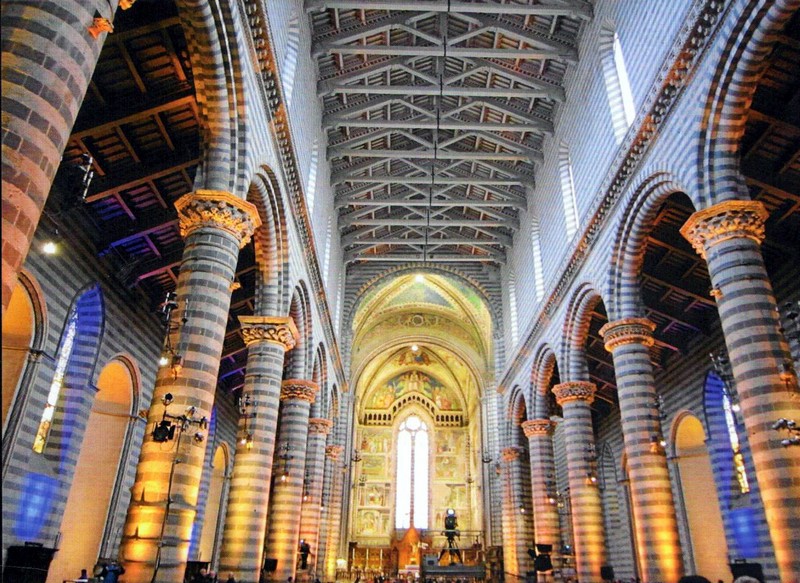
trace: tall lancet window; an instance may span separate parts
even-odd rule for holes
[[[397,439],[396,517],[395,526],[399,529],[408,528],[412,525],[418,528],[428,528],[429,442],[428,429],[426,425],[419,417],[411,415],[400,426]]]

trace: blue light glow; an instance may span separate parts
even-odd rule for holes
[[[19,504],[14,523],[14,533],[17,538],[22,541],[34,540],[38,537],[51,510],[55,495],[58,490],[58,480],[42,474],[34,473],[28,473],[25,477],[22,488],[23,498]]]

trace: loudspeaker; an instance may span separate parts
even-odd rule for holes
[[[762,565],[760,563],[740,562],[729,563],[729,565],[734,579],[743,576],[749,576],[757,579],[762,583],[764,583],[764,578]]]
[[[266,558],[264,564],[264,570],[269,573],[273,573],[277,570],[277,566],[278,560],[275,558]]]
[[[50,564],[57,549],[45,548],[41,544],[33,545],[26,544],[25,546],[10,546],[8,550],[5,568],[3,572],[3,583],[45,583],[46,581]]]
[[[614,569],[610,566],[606,565],[601,567],[600,573],[601,579],[606,580],[614,580]]]
[[[553,569],[551,558],[549,554],[541,554],[536,557],[534,563],[534,567],[537,572],[542,572],[549,571]]]

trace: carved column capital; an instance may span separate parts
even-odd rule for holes
[[[501,450],[501,459],[505,462],[511,462],[519,458],[520,454],[520,448],[515,446],[511,446]]]
[[[333,424],[331,420],[323,418],[309,418],[309,433],[312,433],[325,435],[329,434]]]
[[[555,385],[552,389],[558,404],[563,406],[566,403],[573,401],[579,400],[586,401],[589,405],[594,401],[594,397],[596,390],[596,384],[585,381],[571,381]]]
[[[240,248],[244,247],[249,241],[253,233],[261,224],[256,207],[252,204],[227,192],[212,190],[198,190],[180,197],[174,204],[178,213],[181,236],[185,238],[194,231],[202,227],[212,227],[224,230],[235,236],[239,241]]]
[[[728,239],[745,237],[751,239],[760,244],[763,240],[765,235],[764,224],[769,214],[762,202],[733,200],[722,202],[696,212],[691,216],[680,230],[681,234],[692,244],[697,253],[705,259],[707,250],[719,243]]]
[[[334,461],[338,460],[344,450],[344,447],[340,445],[328,445],[325,449],[325,453],[326,457]]]
[[[239,316],[243,339],[247,346],[260,342],[270,342],[282,345],[285,352],[295,347],[298,332],[292,317],[246,316]]]
[[[312,404],[319,389],[318,384],[310,380],[296,379],[288,379],[283,381],[281,386],[280,401],[295,399],[305,401]]]
[[[551,436],[553,434],[555,427],[555,423],[554,423],[548,419],[535,419],[523,422],[521,426],[526,437],[530,438],[537,437]]]
[[[648,347],[652,346],[654,342],[653,333],[656,327],[655,323],[646,318],[640,318],[626,318],[607,323],[598,331],[605,342],[605,349],[611,353],[617,347],[629,344],[640,344]]]

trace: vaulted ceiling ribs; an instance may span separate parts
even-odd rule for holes
[[[454,0],[391,1],[305,0],[313,25],[312,54],[318,59],[320,78],[317,90],[324,103],[323,125],[328,135],[327,150],[346,261],[414,261],[503,263],[514,232],[519,229],[519,210],[526,208],[527,194],[534,186],[537,166],[543,161],[543,139],[553,132],[553,109],[565,99],[563,81],[566,67],[577,61],[577,36],[582,22],[592,17],[591,4],[582,0],[559,0],[548,3],[466,2]]]

